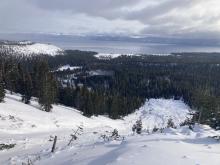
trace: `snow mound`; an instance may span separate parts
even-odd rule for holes
[[[64,53],[62,52],[64,51],[60,48],[56,46],[49,44],[33,43],[29,41],[25,41],[21,42],[12,42],[14,43],[8,42],[4,42],[4,43],[0,45],[0,52],[6,52],[10,54],[21,55],[25,56],[40,55],[40,54],[45,55],[49,55],[53,56]]]
[[[190,118],[189,112],[191,111],[190,109],[183,101],[170,99],[169,100],[165,99],[151,99],[146,101],[144,105],[138,110],[134,113],[126,117],[125,118],[125,119],[128,124],[140,119],[142,120],[143,126],[144,129],[148,129],[151,131],[154,127],[159,128],[166,128],[169,119],[173,119],[172,120],[176,127],[177,126],[178,126],[182,123],[188,118]]]
[[[95,55],[93,55],[97,58],[103,60],[108,60],[117,58],[123,56],[131,56],[129,57],[134,56],[141,56],[137,54],[128,54],[122,55],[124,54],[118,54],[104,53],[99,53]]]

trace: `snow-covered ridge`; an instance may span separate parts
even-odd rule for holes
[[[45,55],[49,55],[53,56],[64,53],[62,52],[64,51],[60,48],[54,45],[49,44],[35,43],[29,41],[13,42],[3,41],[5,42],[1,42],[0,47],[0,52],[6,52],[10,54],[17,55],[29,56],[36,55],[41,55],[39,54]]]
[[[119,54],[105,53],[99,53],[93,56],[97,57],[96,58],[104,60],[108,60],[117,58],[123,56],[130,56],[128,57],[137,56],[141,56],[137,54]]]

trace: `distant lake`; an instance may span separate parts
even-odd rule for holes
[[[108,40],[108,39],[102,41],[94,39],[82,37],[73,37],[46,35],[41,35],[39,34],[35,35],[29,34],[31,35],[25,34],[15,34],[11,35],[5,34],[0,33],[0,39],[17,40],[28,40],[36,42],[53,44],[60,47],[64,49],[74,49],[88,51],[93,51],[101,53],[107,53],[130,54],[167,54],[177,52],[220,52],[220,46],[204,46],[190,45],[190,44],[186,42],[186,44],[170,44],[148,43],[132,41],[121,40],[117,41]],[[203,43],[203,45],[207,45],[205,44]]]
[[[177,52],[220,52],[220,47],[214,46],[193,46],[185,45],[165,44],[161,44],[141,43],[126,42],[116,41],[93,41],[75,42],[77,41],[71,42],[60,42],[54,41],[56,42],[49,42],[56,45],[64,49],[73,49],[89,51],[93,51],[101,53],[109,53],[130,54],[167,54]]]

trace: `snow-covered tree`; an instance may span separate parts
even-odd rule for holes
[[[139,120],[137,120],[136,123],[136,132],[137,134],[141,134],[142,130],[142,123],[141,119]]]
[[[176,127],[172,119],[170,118],[167,123],[167,128],[176,128]]]

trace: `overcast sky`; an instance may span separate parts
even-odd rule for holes
[[[103,34],[124,35],[131,36],[129,35],[165,36],[205,38],[214,38],[220,36],[220,0],[0,0],[0,33],[18,33],[22,32],[35,33],[53,33],[76,34]]]

